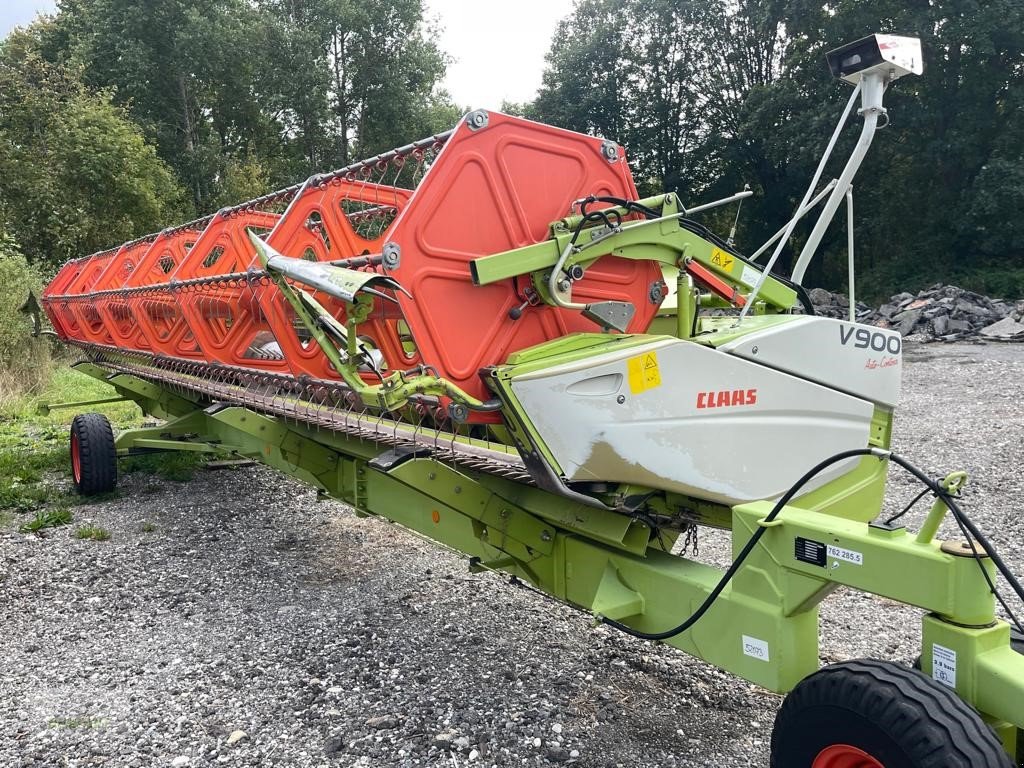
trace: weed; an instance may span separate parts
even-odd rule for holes
[[[72,519],[72,514],[70,510],[65,507],[56,507],[49,510],[39,511],[33,520],[21,526],[19,530],[23,533],[37,533],[45,529],[69,524]]]
[[[58,471],[64,479],[69,473],[68,427],[75,413],[65,410],[58,410],[43,416],[37,410],[38,403],[100,399],[116,394],[110,385],[74,370],[61,368],[54,373],[46,390],[40,397],[7,397],[0,405],[0,510],[33,511],[48,505],[69,506],[80,502],[78,497],[67,494],[67,485],[47,481],[47,475]],[[142,419],[137,407],[129,402],[92,407],[108,416],[117,429],[139,426]]]
[[[107,529],[91,524],[87,524],[76,528],[72,533],[73,537],[77,539],[99,541],[105,541],[110,539],[111,535]]]
[[[141,527],[141,531],[147,533],[152,532],[156,530],[156,525],[151,521],[146,520],[142,523]]]
[[[200,452],[188,451],[170,451],[133,456],[122,462],[122,471],[127,472],[145,472],[155,474],[164,479],[175,481],[186,481],[192,478],[195,472],[206,460],[206,455]]]

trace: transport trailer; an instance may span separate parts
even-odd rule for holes
[[[386,518],[468,556],[471,569],[500,571],[625,633],[665,643],[786,697],[774,726],[770,757],[775,768],[1006,768],[1024,761],[1024,640],[1007,601],[1024,596],[1020,583],[956,501],[967,475],[954,471],[938,481],[889,449],[900,391],[902,340],[897,332],[858,324],[850,320],[816,317],[802,286],[805,270],[841,204],[852,218],[851,182],[885,111],[883,95],[893,80],[923,71],[917,39],[875,34],[828,54],[830,70],[853,90],[808,191],[785,227],[750,258],[693,218],[703,210],[741,200],[748,192],[688,210],[672,191],[640,200],[623,150],[618,144],[493,112],[471,111],[451,130],[199,219],[66,264],[43,293],[42,305],[59,337],[82,353],[76,369],[107,382],[162,423],[115,435],[103,415],[76,415],[70,437],[73,482],[83,495],[113,490],[119,457],[154,451],[197,451],[219,458],[254,458],[352,506],[358,513]],[[818,606],[840,585],[921,608],[923,641],[918,669],[869,658],[818,667]],[[933,506],[917,532],[881,515],[887,475],[893,466],[914,476]],[[722,570],[688,557],[685,542],[701,525],[732,531],[733,562]],[[863,121],[861,135],[839,178],[823,184],[820,175],[854,109]],[[774,268],[798,221],[818,205],[823,207],[788,278]],[[935,538],[948,517],[963,539]]]

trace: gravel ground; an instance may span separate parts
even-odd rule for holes
[[[464,560],[378,520],[357,518],[341,505],[317,500],[315,492],[262,467],[201,474],[185,485],[130,474],[118,499],[76,509],[77,522],[90,519],[113,533],[110,542],[76,541],[66,527],[41,538],[17,534],[13,523],[0,532],[0,660],[0,766],[541,766],[557,764],[604,767],[765,766],[772,721],[781,699],[680,653],[589,626],[588,617],[488,575],[469,575]],[[898,416],[895,448],[935,474],[963,466],[973,477],[965,494],[967,508],[1019,574],[1024,572],[1024,524],[1020,515],[1024,349],[1010,345],[907,346],[904,404]],[[822,609],[822,656],[825,662],[867,655],[909,662],[918,652],[920,613],[877,598],[840,592]],[[725,537],[711,532],[702,537],[701,558],[720,561],[727,551]],[[910,482],[896,474],[890,494],[894,508],[913,491]]]

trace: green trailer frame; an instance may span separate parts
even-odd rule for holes
[[[470,568],[504,572],[559,600],[590,612],[598,619],[621,621],[640,631],[660,631],[696,610],[722,577],[722,570],[668,551],[677,534],[653,536],[649,521],[580,504],[523,482],[456,466],[428,452],[383,446],[374,441],[296,421],[251,407],[219,401],[184,387],[167,387],[104,363],[80,362],[76,370],[110,383],[121,397],[136,402],[145,413],[167,420],[159,426],[124,431],[115,440],[117,457],[158,450],[202,451],[216,456],[254,459],[299,479],[364,514],[382,517],[470,557]],[[1024,656],[1011,647],[1009,625],[996,617],[994,597],[974,556],[958,544],[934,540],[947,507],[938,498],[920,533],[788,504],[772,522],[766,522],[771,502],[744,503],[723,514],[712,509],[701,522],[731,529],[734,555],[738,555],[759,527],[766,530],[707,614],[690,630],[664,642],[769,690],[785,694],[818,668],[818,612],[820,603],[840,585],[923,609],[921,669],[930,676],[938,653],[943,673],[935,676],[976,709],[1000,737],[1008,754],[1017,755],[1024,745]],[[796,549],[824,546],[824,563],[793,556]],[[884,469],[886,452],[863,460]],[[990,559],[980,559],[990,578],[996,575]]]

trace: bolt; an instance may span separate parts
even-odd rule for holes
[[[546,542],[551,541],[552,536],[548,530],[542,530],[540,538]]]
[[[461,486],[455,486],[454,489],[454,493],[459,494],[462,492]]]
[[[432,472],[431,471],[428,475],[428,480],[434,480],[436,477],[436,473]]]
[[[511,514],[510,510],[506,509],[502,509],[499,515],[503,518],[508,518]]]
[[[758,354],[759,349],[756,345],[752,347],[751,352],[754,355]]]
[[[622,404],[624,403],[626,399],[625,395],[621,394],[619,395],[618,395],[616,399],[618,404]]]
[[[570,283],[567,279],[563,278],[558,281],[557,286],[558,290],[562,292],[568,291],[570,287]]]

